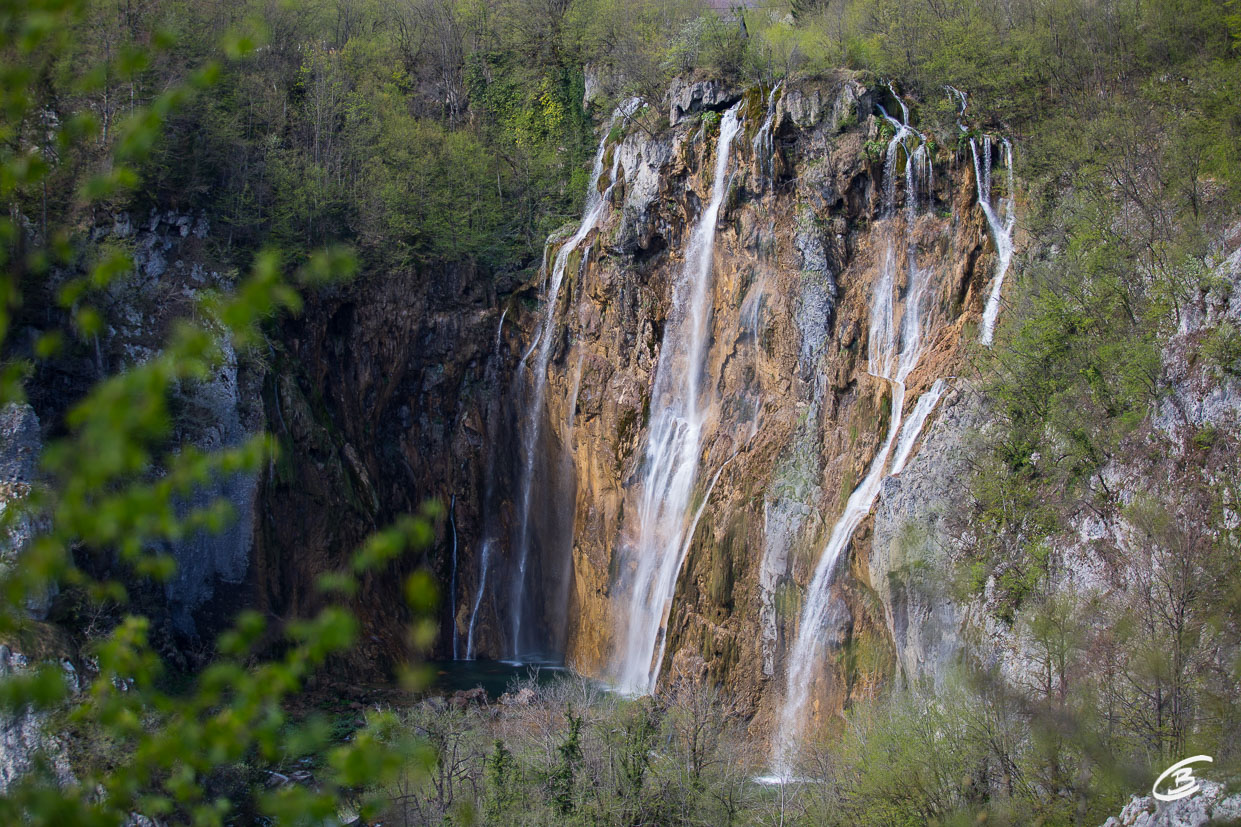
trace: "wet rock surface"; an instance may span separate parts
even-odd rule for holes
[[[615,145],[622,177],[600,229],[580,246],[580,267],[571,267],[556,310],[560,342],[551,362],[544,428],[572,465],[576,486],[567,661],[589,675],[606,676],[623,619],[615,603],[616,570],[624,545],[635,541],[638,487],[662,334],[676,312],[673,297],[691,227],[710,199],[718,126],[698,114],[740,101],[744,125],[732,149],[727,193],[716,234],[704,402],[709,408],[696,484],[703,504],[667,620],[663,675],[705,670],[705,677],[725,684],[744,710],[765,719],[782,690],[783,657],[811,571],[833,522],[883,437],[879,413],[887,408],[887,385],[866,374],[867,317],[872,287],[882,263],[874,231],[880,215],[881,170],[869,160],[863,146],[875,130],[869,90],[844,73],[832,79],[737,94],[710,83],[681,83],[670,91],[671,128],[653,134],[629,128]],[[927,209],[915,230],[921,261],[936,271],[927,305],[925,357],[908,382],[907,410],[934,379],[950,374],[981,310],[980,294],[991,271],[986,222],[974,203],[972,170],[945,155],[937,160],[933,199],[952,220]],[[859,576],[839,588],[849,608],[840,612],[833,636],[890,635],[891,611],[872,613],[868,531],[854,542]],[[902,645],[902,663],[939,658],[951,646],[953,617],[941,613],[943,644],[913,636]],[[864,683],[842,681],[820,708],[827,715]],[[941,610],[918,603],[902,634],[922,615]],[[770,111],[771,155],[758,132]]]

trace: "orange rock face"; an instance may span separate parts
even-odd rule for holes
[[[695,504],[706,495],[668,614],[661,678],[700,673],[724,683],[763,726],[782,693],[783,659],[797,624],[805,589],[832,525],[885,437],[892,385],[867,373],[869,307],[891,231],[905,233],[904,216],[882,214],[883,160],[873,156],[879,133],[872,92],[849,75],[834,80],[745,93],[743,129],[732,150],[732,172],[716,235],[703,402],[709,410],[702,437]],[[626,620],[613,594],[620,549],[636,537],[635,515],[655,371],[690,228],[710,197],[718,127],[711,117],[688,116],[662,132],[630,127],[612,148],[621,168],[607,216],[571,266],[556,309],[558,330],[549,373],[544,427],[572,474],[572,569],[567,636],[568,661],[583,673],[606,676]],[[921,358],[906,382],[906,412],[936,379],[954,376],[973,343],[993,256],[984,218],[977,207],[971,162],[940,148],[933,158],[933,187],[909,234],[919,267],[933,268],[925,301]],[[871,656],[825,663],[824,690],[816,695],[816,715],[831,716],[852,695],[870,692],[890,676],[896,664],[866,564],[870,531],[867,519],[852,540],[848,570],[834,585],[848,610],[832,632],[844,651],[865,643]],[[758,134],[770,110],[770,141]],[[743,96],[716,94],[729,105]]]

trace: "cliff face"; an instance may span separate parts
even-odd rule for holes
[[[702,438],[689,522],[696,519],[667,620],[661,679],[699,672],[726,683],[752,712],[767,709],[780,692],[783,661],[813,569],[845,502],[884,443],[893,386],[868,372],[871,304],[897,217],[884,211],[885,162],[873,92],[844,74],[832,81],[734,93],[710,84],[673,95],[670,127],[653,133],[631,127],[609,144],[600,188],[613,187],[606,216],[570,257],[565,283],[554,302],[556,327],[542,431],[551,435],[544,447],[571,462],[575,494],[567,655],[572,665],[589,674],[608,676],[630,618],[616,588],[626,556],[642,531],[637,521],[652,412],[652,394],[667,327],[685,312],[676,299],[691,229],[711,198],[721,110],[737,104],[742,127],[734,143],[714,244],[704,365]],[[895,182],[897,203],[923,199],[905,233],[921,268],[930,270],[922,311],[922,355],[905,383],[907,413],[935,380],[952,376],[967,344],[973,341],[993,258],[969,160],[940,149],[925,194],[905,193],[905,181]],[[834,657],[837,678],[821,701],[826,711],[849,694],[893,673],[892,604],[901,618],[897,649],[905,647],[908,603],[893,599],[886,579],[895,562],[869,556],[871,528],[865,523],[853,538],[850,573],[834,583],[848,609],[835,618],[831,633],[853,654],[865,649],[864,665]],[[542,308],[524,308],[517,322],[523,330],[535,330]],[[898,275],[897,296],[909,292],[908,275]],[[896,250],[904,274],[909,251]],[[898,162],[887,173],[905,178]]]
[[[435,545],[424,557],[404,560],[364,583],[356,610],[367,630],[354,662],[363,673],[381,674],[405,652],[404,573],[428,564],[445,586],[444,631],[435,654],[452,658],[453,652],[451,583],[457,583],[459,595],[476,594],[474,559],[484,532],[484,494],[499,485],[506,491],[509,460],[502,456],[512,424],[501,426],[498,420],[511,414],[497,380],[495,337],[500,313],[492,281],[465,265],[379,274],[313,299],[304,317],[285,325],[275,364],[262,389],[271,430],[282,450],[261,480],[262,520],[252,579],[256,603],[276,617],[296,617],[317,607],[317,576],[341,566],[368,535],[435,498],[448,510]],[[461,563],[454,579],[453,546]]]
[[[65,415],[96,381],[150,359],[161,349],[177,319],[194,316],[204,291],[228,290],[236,283],[236,272],[222,263],[207,216],[152,209],[145,217],[123,211],[98,221],[82,241],[85,262],[107,247],[129,252],[135,269],[91,297],[105,322],[99,334],[84,342],[76,333],[65,337],[68,346],[54,358],[40,361],[27,386],[29,404],[5,410],[0,449],[7,458],[0,473],[5,484],[1,502],[24,494],[25,487],[39,481],[38,459],[45,439],[63,433]],[[182,666],[212,637],[222,619],[243,602],[253,548],[257,480],[254,475],[238,474],[204,484],[181,505],[186,512],[222,500],[236,517],[221,533],[193,533],[160,548],[178,562],[175,576],[164,584],[134,583],[134,603],[153,620],[153,634],[162,654]],[[214,451],[238,446],[266,427],[259,391],[265,367],[251,354],[239,354],[222,341],[223,359],[212,376],[174,386],[170,406],[174,419],[170,443]],[[8,343],[10,355],[29,358],[40,332],[69,326],[55,295],[71,272],[59,270],[34,286]],[[9,539],[17,548],[29,540],[32,527],[25,526]],[[57,611],[53,595],[47,604],[35,609],[38,619]],[[107,560],[91,560],[86,565],[108,565]]]
[[[526,639],[589,674],[610,677],[632,619],[620,583],[632,579],[645,474],[650,465],[652,399],[669,328],[683,323],[689,238],[724,175],[706,288],[698,438],[682,562],[674,571],[653,657],[661,680],[692,672],[725,682],[750,711],[767,710],[783,690],[784,661],[815,565],[845,502],[885,443],[894,386],[870,372],[871,303],[891,249],[899,260],[896,305],[910,290],[911,254],[929,275],[922,310],[920,359],[904,383],[907,412],[935,380],[951,376],[980,313],[994,258],[968,157],[935,149],[929,179],[909,193],[904,161],[889,163],[875,103],[893,100],[846,75],[771,89],[734,90],[717,83],[680,82],[669,94],[667,120],[617,121],[600,147],[600,220],[565,250],[564,282],[548,302],[547,272],[570,234],[553,236],[541,277],[524,286],[501,283],[465,264],[378,274],[310,298],[304,316],[280,324],[266,354],[229,354],[217,378],[181,392],[177,438],[207,448],[231,445],[262,429],[277,436],[280,455],[256,477],[223,480],[200,498],[227,497],[240,518],[224,536],[191,538],[174,550],[180,573],[166,591],[167,628],[204,641],[238,605],[255,606],[278,620],[314,610],[316,577],[339,566],[369,533],[434,497],[448,509],[433,549],[365,583],[357,607],[367,630],[355,664],[377,675],[405,652],[402,573],[429,564],[444,586],[443,633],[435,653],[446,658],[514,655],[514,621],[526,623]],[[138,271],[110,297],[108,336],[36,383],[31,401],[44,422],[57,422],[67,401],[94,379],[156,349],[170,320],[190,310],[197,289],[230,285],[233,275],[213,261],[205,218],[155,213],[142,223],[124,214],[95,234],[133,247]],[[824,710],[894,672],[914,605],[892,591],[888,535],[874,556],[867,522],[854,534],[847,574],[831,586],[844,599],[827,636],[868,656],[836,660]],[[532,355],[541,330],[549,331],[546,388],[534,394]],[[739,132],[721,148],[721,113],[732,108]]]

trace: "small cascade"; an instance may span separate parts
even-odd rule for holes
[[[911,455],[914,447],[927,419],[938,403],[947,387],[946,379],[939,378],[932,385],[919,399],[903,427],[897,442],[897,448],[888,475],[893,476],[900,474]]]
[[[457,611],[457,581],[458,559],[458,540],[455,522],[455,493],[450,498],[449,518],[452,540],[450,583],[449,587],[450,601],[450,615],[452,626],[452,657],[454,661],[459,659],[459,637],[456,623]]]
[[[991,136],[984,136],[981,165],[976,141],[971,137],[970,145],[978,191],[978,202],[984,212],[997,253],[997,264],[984,310],[980,338],[982,344],[988,346],[992,344],[995,326],[999,313],[1002,285],[1013,255],[1013,243],[1012,234],[1015,223],[1015,194],[1012,159],[1012,145],[1007,139],[1001,140],[1007,177],[1007,191],[1000,196],[998,213],[991,201],[992,141]]]
[[[1000,196],[998,207],[992,203],[992,170],[993,140],[990,135],[984,135],[981,163],[976,139],[971,137],[969,141],[977,190],[977,198],[986,218],[989,230],[997,251],[997,263],[984,309],[980,339],[982,344],[989,347],[993,343],[994,329],[999,315],[1002,286],[1013,255],[1012,231],[1015,225],[1015,191],[1011,141],[1002,139],[1007,188]],[[957,127],[963,135],[969,133],[962,121],[967,107],[967,95],[953,86],[944,86],[945,89],[957,104]]]
[[[475,632],[478,615],[487,587],[487,577],[492,565],[491,557],[492,543],[489,537],[483,540],[480,558],[480,577],[473,607],[467,632],[466,660],[472,660],[476,659]]]
[[[774,157],[775,153],[773,128],[776,111],[777,98],[783,84],[783,80],[775,84],[768,95],[767,112],[763,122],[752,140],[752,149],[757,162],[761,181],[764,189],[770,188],[774,178]]]
[[[948,84],[945,89],[957,104],[957,118],[956,123],[960,132],[964,133],[968,132],[961,119],[964,117],[967,106],[967,98],[966,93]]]
[[[796,638],[787,658],[785,697],[773,746],[773,775],[757,779],[765,784],[791,780],[791,757],[799,742],[815,671],[823,659],[825,636],[835,603],[830,589],[840,560],[858,526],[870,512],[885,477],[902,469],[926,420],[944,391],[943,379],[936,382],[918,402],[909,421],[902,426],[906,379],[919,362],[922,351],[922,311],[932,270],[918,266],[913,233],[922,189],[930,200],[931,172],[926,138],[908,123],[908,108],[892,90],[903,111],[899,122],[879,106],[881,114],[896,129],[886,151],[883,213],[886,223],[886,247],[870,304],[868,347],[868,372],[891,385],[891,407],[887,432],[861,483],[852,492],[820,556],[806,593]],[[902,217],[896,206],[895,182],[899,152],[905,153],[906,207]],[[898,308],[898,263],[901,243],[906,246],[907,274],[903,307]],[[907,142],[915,138],[920,143],[912,153]],[[896,445],[895,459],[888,468]]]
[[[519,524],[516,537],[515,570],[511,577],[510,622],[512,630],[509,657],[519,661],[523,655],[522,629],[524,618],[531,539],[531,511],[533,491],[535,487],[535,462],[541,437],[543,412],[548,368],[551,354],[559,295],[570,257],[580,244],[599,224],[605,212],[619,171],[620,155],[614,157],[609,184],[601,194],[597,184],[603,174],[608,135],[617,121],[632,114],[641,102],[638,98],[629,98],[615,111],[605,128],[594,158],[584,214],[576,231],[560,248],[546,277],[543,316],[534,341],[518,366],[518,377],[523,376],[529,364],[532,385],[525,412],[525,424],[521,434],[523,461],[518,513]]]
[[[566,408],[567,412],[564,443],[571,446],[573,433],[576,421],[577,401],[580,393],[581,380],[585,354],[585,349],[578,345],[576,349],[576,356],[569,395]],[[579,271],[579,280],[577,284],[581,285],[587,269],[593,247],[593,242],[584,251]],[[582,299],[580,295],[575,313],[579,327],[582,323]]]
[[[475,631],[484,596],[487,592],[487,580],[492,566],[491,539],[487,533],[491,527],[486,523],[480,554],[475,599],[471,610],[467,633],[465,660],[472,660],[476,659]],[[487,373],[488,384],[494,387],[496,374],[501,358],[502,333],[508,307],[504,307],[501,313],[495,337],[492,356]],[[494,452],[489,453],[483,502],[485,510],[491,508],[494,491],[495,467]],[[496,444],[496,435],[492,426],[490,435],[492,446]]]
[[[616,603],[624,608],[620,615],[619,644],[611,670],[612,681],[618,690],[630,694],[650,693],[657,678],[667,617],[677,578],[690,544],[697,515],[690,515],[698,468],[704,415],[702,377],[709,334],[715,238],[719,213],[729,188],[729,162],[733,143],[740,127],[738,104],[721,118],[710,201],[692,230],[659,354],[650,408],[651,417],[640,480],[638,515],[639,534],[636,544],[622,548]]]

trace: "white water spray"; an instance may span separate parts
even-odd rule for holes
[[[660,666],[654,660],[664,633],[664,624],[694,523],[689,515],[697,472],[704,415],[702,376],[708,339],[716,225],[729,185],[729,161],[733,142],[739,130],[738,104],[721,118],[711,199],[692,231],[659,354],[650,408],[652,415],[642,467],[638,507],[639,534],[636,545],[622,549],[617,603],[627,608],[620,615],[627,627],[619,630],[621,642],[610,673],[617,690],[634,695],[651,692]]]
[[[978,201],[984,212],[997,252],[997,264],[984,310],[980,340],[983,345],[990,346],[993,340],[995,326],[1000,308],[1001,291],[1005,275],[1010,265],[1013,252],[1012,232],[1015,224],[1015,202],[1011,144],[1006,138],[1002,142],[1007,178],[1007,191],[1000,196],[998,215],[991,202],[992,142],[991,136],[984,136],[981,169],[979,155],[975,140],[971,137],[970,144],[978,193]]]
[[[897,448],[887,476],[895,476],[902,472],[910,456],[927,419],[938,403],[946,389],[946,381],[941,377],[920,397],[909,417],[905,422],[897,443]]]
[[[549,273],[545,290],[544,315],[533,344],[523,357],[518,368],[518,377],[524,374],[530,355],[534,356],[531,372],[532,387],[523,430],[523,459],[516,555],[516,572],[512,580],[510,601],[512,634],[509,657],[519,661],[523,654],[521,633],[530,547],[530,515],[533,490],[535,486],[534,469],[540,438],[547,377],[560,290],[570,257],[577,247],[599,224],[607,207],[619,171],[620,155],[616,153],[611,172],[611,178],[605,192],[599,193],[598,182],[603,173],[607,141],[611,130],[618,120],[633,113],[641,102],[638,98],[629,98],[613,113],[595,154],[584,213],[577,230],[559,249]]]
[[[950,85],[946,85],[944,88],[955,101],[958,109],[956,123],[960,132],[965,133],[968,131],[961,120],[964,117],[967,106],[967,95],[962,91]]]
[[[761,180],[765,188],[770,185],[774,177],[774,137],[773,128],[776,111],[777,97],[784,81],[780,81],[773,86],[768,97],[766,117],[752,140],[752,149],[757,162]]]

